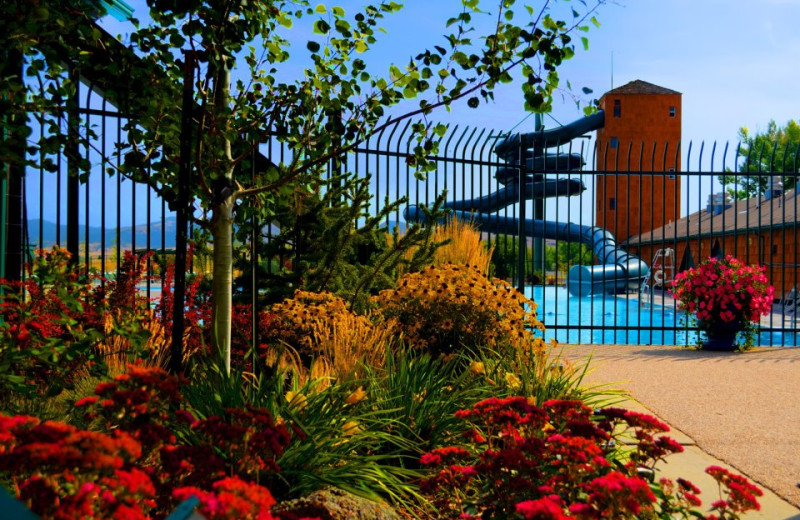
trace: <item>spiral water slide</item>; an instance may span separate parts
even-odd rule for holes
[[[482,197],[445,203],[455,217],[474,222],[482,231],[513,235],[519,232],[519,222],[517,218],[497,215],[498,211],[519,201],[521,179],[524,200],[578,195],[586,188],[578,179],[545,179],[540,175],[525,174],[520,180],[520,159],[525,161],[526,170],[547,173],[579,170],[583,165],[582,156],[576,153],[562,154],[545,153],[547,149],[560,146],[583,134],[603,127],[605,116],[603,110],[558,128],[530,133],[512,135],[496,144],[493,152],[510,165],[506,168],[499,168],[494,177],[504,186],[492,193]],[[592,250],[599,263],[593,266],[575,265],[568,271],[567,284],[570,294],[576,296],[637,290],[646,276],[649,268],[641,259],[623,250],[609,231],[599,227],[527,218],[524,222],[525,236],[584,243]],[[419,207],[411,206],[405,210],[406,221],[415,221],[425,219]]]

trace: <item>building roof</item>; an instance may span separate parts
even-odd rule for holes
[[[674,94],[681,95],[681,93],[673,90],[640,80],[635,80],[609,91],[604,95],[631,94]]]
[[[783,194],[768,200],[764,195],[734,201],[730,208],[715,215],[705,209],[646,233],[625,240],[624,245],[648,245],[692,238],[716,236],[722,234],[754,232],[791,226],[800,226],[800,201],[797,190],[787,190]]]

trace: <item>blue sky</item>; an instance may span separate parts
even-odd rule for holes
[[[577,93],[583,87],[594,89],[592,96],[582,96],[585,102],[612,88],[612,53],[613,57],[613,87],[639,78],[683,93],[683,140],[736,143],[738,127],[745,126],[754,131],[764,128],[772,118],[780,124],[800,117],[800,67],[796,66],[800,53],[800,33],[795,25],[800,18],[800,0],[760,0],[756,2],[739,0],[611,0],[596,12],[602,27],[590,30],[588,52],[577,45],[576,56],[560,69],[562,84],[569,80]],[[459,11],[460,0],[406,0],[406,8],[382,23],[388,33],[364,56],[373,73],[385,73],[392,62],[401,66],[414,54],[441,42],[446,18]],[[534,120],[525,113],[519,84],[512,84],[497,90],[494,103],[471,109],[462,104],[449,113],[441,111],[430,118],[460,125],[507,131],[516,126],[517,132],[533,131]],[[281,69],[283,79],[289,79],[301,73],[307,53],[305,43],[311,33],[302,22],[286,35],[294,43],[292,60]],[[552,115],[545,118],[546,128],[569,122],[583,116],[571,97],[566,95],[557,98]],[[126,37],[132,26],[107,18],[102,21],[109,31]],[[352,14],[366,0],[328,0],[327,6],[340,5]],[[147,19],[145,0],[129,0],[138,18]],[[558,10],[580,5],[579,0],[563,1],[553,3]],[[38,215],[38,202],[29,195],[29,211]],[[487,14],[480,22],[489,28],[493,17]],[[482,0],[481,4],[490,10],[494,0]],[[45,200],[46,211],[53,212],[53,205]],[[709,186],[698,200],[704,201],[705,192],[718,189]],[[123,226],[130,222],[130,217],[123,214]],[[137,223],[145,215],[138,212]],[[129,197],[123,193],[123,206]]]
[[[590,45],[588,52],[578,48],[576,56],[561,68],[562,83],[569,79],[576,91],[585,86],[593,89],[593,98],[612,88],[612,54],[613,58],[613,87],[639,78],[683,93],[683,140],[734,141],[740,125],[755,130],[765,127],[771,118],[781,123],[800,117],[800,67],[795,66],[800,55],[800,33],[796,25],[800,17],[800,1],[793,0],[613,0],[599,8],[597,15],[602,25],[589,33]],[[403,64],[409,56],[426,47],[440,42],[445,20],[459,9],[460,0],[407,0],[403,11],[384,20],[388,33],[365,56],[375,72],[385,70],[389,63]],[[497,91],[495,103],[474,110],[458,106],[452,114],[440,113],[438,120],[501,129],[513,127],[525,117],[519,88],[516,84]],[[551,118],[544,119],[548,128],[582,116],[572,99],[566,96],[557,101]],[[287,36],[298,44],[285,76],[300,72],[308,30],[299,23]],[[327,6],[342,5],[349,13],[364,4],[362,0],[332,0]],[[143,0],[129,0],[139,18],[146,18],[147,9]],[[126,33],[125,25],[107,22],[111,31]],[[533,128],[533,118],[529,118],[518,129],[525,131]],[[557,9],[581,4],[562,1],[553,3]],[[483,0],[482,5],[489,10],[494,1]]]

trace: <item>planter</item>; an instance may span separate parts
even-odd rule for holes
[[[702,342],[702,346],[703,350],[718,351],[732,351],[737,350],[736,340],[739,332],[743,330],[745,324],[738,322],[732,322],[730,323],[715,323],[704,327],[706,337]]]

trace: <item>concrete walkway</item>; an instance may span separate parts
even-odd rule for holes
[[[608,383],[627,392],[647,410],[672,426],[673,437],[685,445],[685,452],[670,457],[660,470],[669,478],[685,477],[700,487],[704,504],[709,504],[718,498],[717,485],[703,470],[710,465],[726,466],[748,477],[765,491],[760,512],[747,515],[746,519],[783,520],[800,520],[800,439],[800,348],[778,349],[755,349],[744,354],[703,352],[675,347],[615,345],[581,345],[564,347],[563,357],[577,361],[591,358],[590,373],[585,380],[586,384]]]
[[[682,445],[684,449],[683,453],[670,455],[666,461],[662,461],[657,467],[657,478],[666,477],[674,481],[680,478],[687,479],[701,490],[700,498],[703,502],[703,506],[708,506],[720,497],[717,482],[704,471],[707,467],[714,465],[739,473],[743,472],[707,453],[700,448],[693,439],[670,424],[671,431],[667,434]],[[800,509],[791,504],[763,485],[758,485],[765,494],[757,499],[761,506],[760,511],[750,512],[742,517],[746,520],[800,520]],[[653,415],[653,412],[637,401],[630,400],[618,406]]]

